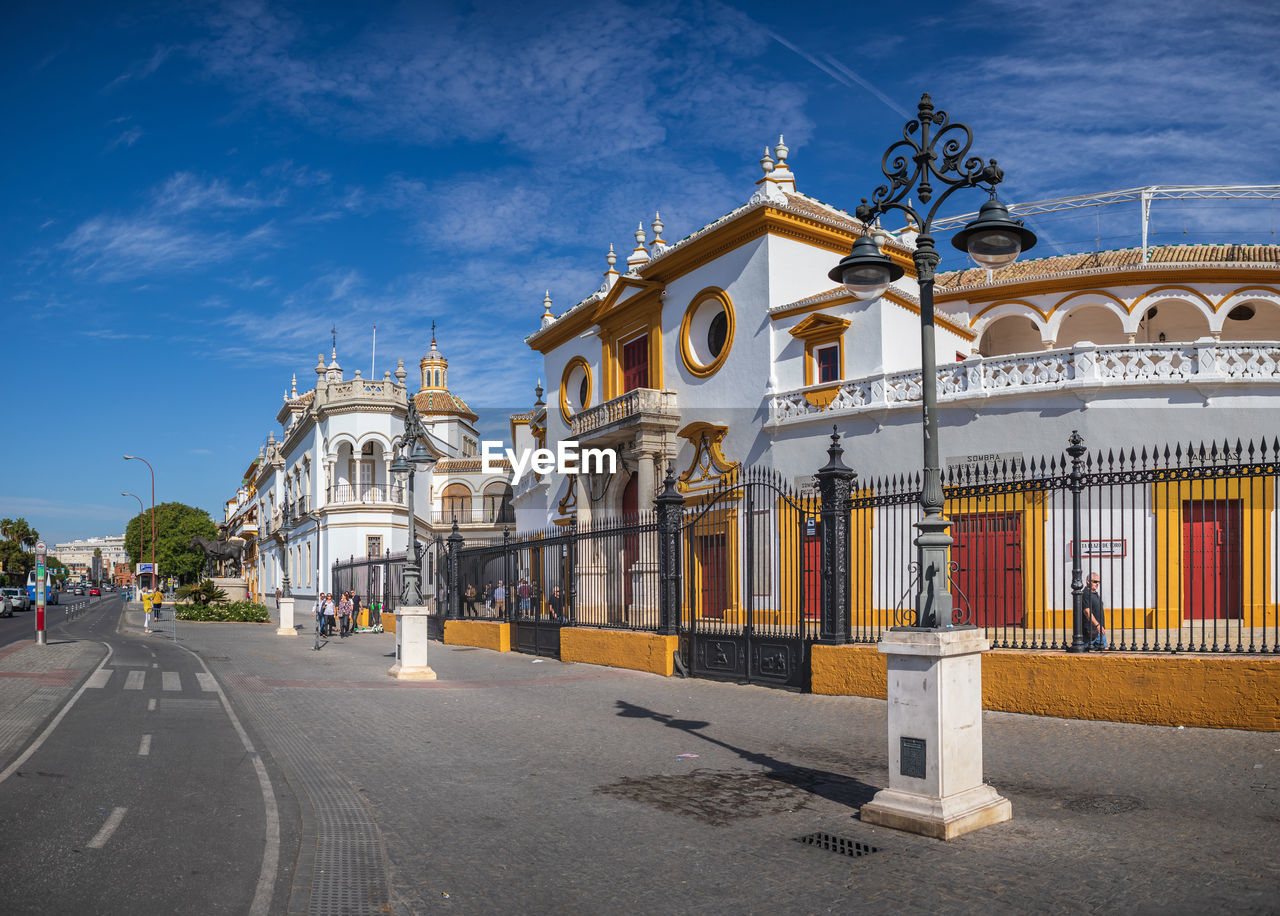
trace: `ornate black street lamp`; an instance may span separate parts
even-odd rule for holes
[[[913,258],[919,284],[921,323],[921,381],[924,427],[924,484],[920,502],[925,516],[917,525],[918,586],[915,598],[917,628],[946,628],[953,623],[951,597],[948,587],[950,536],[945,532],[950,523],[943,515],[944,498],[938,446],[937,391],[933,293],[935,270],[941,259],[931,234],[932,221],[943,201],[961,188],[985,188],[991,195],[976,219],[953,237],[953,246],[968,253],[982,267],[992,271],[1012,263],[1020,253],[1034,247],[1036,236],[1011,217],[995,196],[995,187],[1004,177],[994,158],[989,163],[969,153],[973,137],[969,126],[950,122],[945,111],[936,111],[927,92],[918,103],[918,117],[905,124],[903,138],[885,150],[881,170],[890,183],[876,188],[869,204],[865,197],[854,213],[865,226],[890,210],[900,210],[919,228]],[[843,283],[855,297],[864,300],[878,298],[905,270],[885,256],[870,237],[864,236],[855,241],[850,254],[827,275],[834,281]],[[934,201],[923,216],[906,196],[914,190],[922,207]],[[934,181],[945,187],[935,199]]]
[[[407,397],[407,410],[404,423],[404,433],[394,439],[392,444],[397,456],[391,467],[391,471],[401,474],[407,474],[407,511],[410,535],[400,600],[402,607],[415,607],[423,605],[424,601],[421,589],[421,563],[422,551],[416,535],[416,509],[414,497],[414,471],[420,466],[425,470],[434,464],[436,459],[429,453],[422,441],[426,435],[412,392]]]

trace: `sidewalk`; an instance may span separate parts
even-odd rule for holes
[[[362,634],[312,650],[311,632],[279,638],[273,625],[181,623],[179,641],[204,656],[304,802],[304,830],[310,838],[295,871],[291,913],[324,904],[337,889],[356,887],[373,913],[385,901],[396,912],[822,912],[1053,911],[1276,912],[1280,871],[1272,849],[1280,820],[1280,735],[1152,727],[985,713],[986,778],[1013,802],[1014,820],[944,844],[860,823],[856,808],[887,782],[885,703],[861,698],[812,696],[557,662],[432,643],[433,682],[397,682],[384,674],[394,660],[394,634]],[[815,832],[843,837],[878,850],[856,859],[794,841]]]

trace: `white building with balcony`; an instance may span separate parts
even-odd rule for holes
[[[393,472],[394,440],[403,433],[409,390],[403,360],[379,380],[345,378],[334,348],[328,364],[319,356],[314,390],[298,393],[296,375],[277,415],[281,438],[272,430],[233,500],[228,501],[224,533],[248,542],[246,574],[259,598],[273,594],[287,571],[293,592],[300,597],[331,589],[330,570],[335,561],[403,553],[408,546],[410,517],[405,478]],[[426,446],[436,463],[415,475],[413,517],[420,542],[449,534],[455,521],[469,544],[500,539],[503,526],[513,524],[508,467],[504,460],[497,471],[486,473],[481,463],[476,414],[448,386],[448,362],[433,337],[429,352],[420,360],[421,382],[413,397],[427,433]]]
[[[763,157],[756,191],[745,204],[672,244],[663,240],[661,219],[653,220],[651,241],[642,227],[621,273],[611,246],[601,287],[556,316],[547,297],[540,326],[527,340],[543,356],[550,402],[512,419],[518,443],[554,445],[563,440],[616,448],[621,459],[617,474],[530,478],[516,486],[519,529],[650,509],[669,460],[687,497],[707,491],[743,465],[773,467],[789,481],[803,483],[822,465],[833,425],[845,436],[846,461],[863,479],[918,470],[922,464],[918,287],[912,258],[914,229],[884,234],[880,245],[907,273],[878,300],[859,302],[826,276],[865,228],[849,214],[799,192],[782,142]],[[941,448],[944,464],[970,464],[976,456],[1060,454],[1071,431],[1078,428],[1093,450],[1273,437],[1280,392],[1280,247],[1273,245],[1188,245],[1024,259],[991,274],[977,268],[940,274],[935,287]]]

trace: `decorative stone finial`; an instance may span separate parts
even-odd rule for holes
[[[361,371],[358,367],[355,371],[355,379],[358,379],[357,380],[362,378]]]
[[[786,160],[789,153],[789,149],[785,144],[782,134],[780,133],[778,143],[774,149],[774,154],[780,167],[785,166]]]
[[[297,382],[296,373],[292,374],[291,387],[291,397],[296,399],[297,395]]]
[[[397,368],[395,372],[396,383],[402,386],[404,385],[407,373],[404,367],[404,361],[402,357],[397,362]]]
[[[535,406],[543,406],[545,402],[543,399],[544,391],[541,378],[539,378],[535,390],[535,395],[536,397]]]
[[[315,369],[316,376],[323,376],[325,371],[325,364],[322,352],[318,357],[317,363]]]
[[[613,272],[617,260],[617,256],[612,243],[610,243],[608,252],[606,256],[606,260],[608,264],[609,271]]]
[[[543,302],[544,310],[543,318],[554,317],[552,311],[552,299],[550,296],[548,288],[545,293]]]
[[[646,236],[642,223],[638,223],[636,231],[634,235],[636,242],[636,246],[632,253],[627,259],[628,269],[635,270],[642,266],[650,260],[650,256],[648,251],[645,246]]]
[[[655,216],[651,226],[654,236],[654,244],[666,244],[662,237],[662,232],[664,228],[664,224],[661,219],[659,211],[655,211]]]
[[[761,168],[767,176],[774,168],[774,161],[771,156],[769,147],[765,146],[764,154],[760,161]]]

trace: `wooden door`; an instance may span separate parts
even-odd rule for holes
[[[808,518],[804,520],[805,531],[803,541],[803,553],[804,615],[806,620],[820,620],[821,603],[821,537],[818,519]]]
[[[1186,500],[1182,506],[1183,532],[1182,564],[1183,568],[1183,619],[1228,619],[1241,617],[1241,560],[1240,503],[1235,500]]]
[[[1021,517],[1020,513],[978,513],[955,517],[951,528],[953,540],[952,557],[958,565],[953,590],[953,601],[958,610],[967,604],[972,613],[972,622],[978,626],[1022,625],[1023,603]]]
[[[695,546],[696,556],[699,578],[700,616],[707,619],[723,620],[727,602],[727,582],[725,538],[723,534],[696,535]]]
[[[623,393],[639,388],[649,388],[648,355],[649,339],[647,333],[624,344],[622,348]]]

